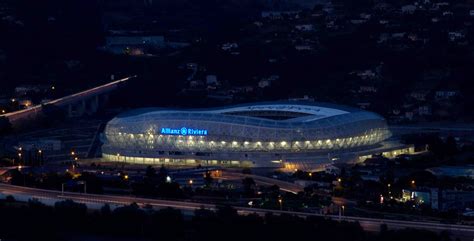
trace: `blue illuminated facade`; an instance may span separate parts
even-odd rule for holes
[[[104,144],[102,148],[104,160],[149,164],[182,165],[264,166],[282,166],[288,163],[296,162],[311,166],[331,162],[332,157],[376,147],[383,141],[391,136],[385,120],[377,114],[353,108],[320,103],[294,102],[264,102],[219,108],[191,110],[161,109],[141,109],[121,114],[109,122],[106,127]]]
[[[160,134],[169,135],[180,135],[184,136],[188,135],[193,136],[207,136],[208,132],[206,129],[198,129],[182,127],[180,128],[170,128],[162,127],[160,133]]]

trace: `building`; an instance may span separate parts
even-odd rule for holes
[[[106,126],[102,151],[104,160],[145,164],[186,165],[214,165],[248,167],[283,167],[303,169],[312,169],[333,163],[335,159],[341,161],[356,160],[361,154],[368,155],[371,149],[381,150],[381,142],[391,136],[385,120],[377,114],[353,108],[313,102],[264,102],[262,103],[248,104],[219,108],[191,110],[161,109],[150,108],[134,110],[120,115],[110,121]]]
[[[443,211],[447,211],[451,210],[462,211],[474,207],[474,192],[467,190],[458,190],[448,189],[448,190],[436,188],[425,188],[421,187],[413,190],[409,189],[402,189],[402,200],[405,201],[411,200],[418,204],[424,204],[429,206],[433,209]]]

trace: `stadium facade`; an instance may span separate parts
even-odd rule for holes
[[[392,136],[383,117],[374,113],[358,109],[321,103],[307,102],[264,102],[219,108],[187,110],[150,108],[133,110],[119,115],[110,121],[106,126],[102,149],[103,157],[106,161],[112,161],[145,164],[186,165],[215,165],[249,167],[282,167],[287,165],[308,168],[312,168],[332,162],[337,159],[348,160],[380,146],[381,142]]]

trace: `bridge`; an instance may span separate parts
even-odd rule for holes
[[[63,108],[66,108],[69,117],[81,116],[87,113],[88,114],[95,113],[101,103],[107,101],[108,97],[108,93],[116,89],[130,79],[137,76],[131,76],[102,85],[83,91],[73,94],[38,105],[33,106],[27,109],[20,110],[0,115],[0,117],[6,117],[12,125],[14,127],[18,127],[22,122],[35,119],[41,114],[44,107],[50,105]]]

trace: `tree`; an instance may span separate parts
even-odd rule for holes
[[[247,177],[243,179],[242,182],[245,194],[249,195],[253,195],[254,193],[254,189],[256,184],[253,178]]]
[[[15,202],[16,201],[14,197],[12,195],[8,195],[7,197],[6,195],[5,201],[11,203]]]
[[[147,167],[145,172],[145,176],[148,178],[152,178],[156,176],[156,170],[150,165],[148,166]],[[161,169],[160,170],[161,172]]]
[[[101,215],[104,216],[110,216],[112,212],[109,204],[105,204],[100,210]]]
[[[12,126],[8,118],[1,116],[0,119],[0,135],[4,135],[10,133],[12,129]]]
[[[103,193],[103,185],[101,179],[92,173],[87,172],[83,172],[81,176],[80,175],[79,180],[85,181],[85,182],[87,186],[87,192],[92,193],[100,194]]]
[[[213,178],[210,171],[206,171],[204,178],[205,183],[208,188],[212,183],[213,181]]]
[[[458,150],[457,147],[456,141],[454,137],[453,136],[449,136],[446,140],[445,144],[446,154],[450,156],[451,156],[457,153]]]
[[[162,165],[159,170],[158,175],[159,183],[165,183],[167,180],[168,174],[168,170],[164,167],[166,166]]]
[[[228,205],[224,205],[226,206],[218,206],[217,209],[216,214],[219,218],[230,221],[238,216],[237,210],[232,207]]]

